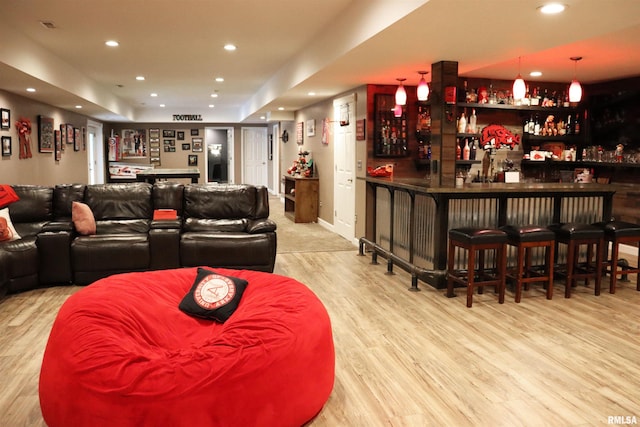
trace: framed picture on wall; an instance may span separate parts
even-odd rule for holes
[[[3,129],[9,129],[10,127],[10,110],[6,109],[0,109],[0,128]]]
[[[62,150],[63,144],[62,146],[61,131],[59,130],[55,130],[54,133],[55,149],[54,160],[57,161],[61,160]]]
[[[74,139],[75,135],[73,125],[71,124],[66,124],[66,143],[69,144],[74,144]]]
[[[81,130],[78,128],[74,128],[74,151],[80,151],[81,139]]]
[[[161,132],[163,132],[163,137],[166,138],[175,138],[176,134],[176,131],[174,130],[169,130],[165,129]]]
[[[193,136],[199,136],[199,129],[191,129],[190,131],[190,135]]]
[[[12,144],[11,137],[9,136],[2,136],[1,140],[2,148],[2,156],[5,157],[11,156],[12,152]]]
[[[310,136],[315,136],[316,130],[316,124],[315,119],[310,119],[306,121],[306,126],[307,136],[312,137]]]
[[[188,166],[197,166],[198,164],[198,156],[196,155],[188,155]]]
[[[159,139],[160,137],[160,130],[157,128],[152,128],[150,129],[149,130],[149,136],[150,140],[153,139]]]
[[[296,141],[298,145],[302,145],[304,141],[303,135],[304,133],[304,124],[303,122],[300,122],[296,123]]]
[[[54,150],[54,143],[55,145],[54,136],[54,122],[53,118],[41,116],[38,116],[38,142],[39,152],[44,153],[52,153]]]
[[[177,134],[177,140],[184,140],[185,138],[185,132],[183,131],[178,131]]]
[[[183,151],[187,151],[191,149],[191,145],[188,143],[182,143],[182,149]]]
[[[203,150],[203,138],[192,138],[192,151],[195,152],[202,152]]]

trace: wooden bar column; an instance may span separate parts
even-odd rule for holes
[[[431,146],[432,154],[431,177],[432,185],[455,186],[456,162],[456,96],[453,97],[453,103],[445,103],[445,92],[447,87],[457,87],[458,73],[458,63],[454,61],[440,61],[432,65],[432,78],[431,83],[432,95],[430,95],[431,103],[432,135]]]

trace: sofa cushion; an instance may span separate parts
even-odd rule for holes
[[[152,219],[154,209],[152,204],[151,189],[151,185],[147,183],[117,183],[115,184],[107,184],[89,185],[86,189],[84,202],[90,207],[95,217],[96,221],[105,220]],[[98,224],[98,232],[100,232],[100,228]]]
[[[88,205],[80,202],[72,201],[72,220],[74,224],[75,228],[79,233],[83,235],[87,235],[96,234],[96,224],[95,219],[91,210]]]
[[[5,184],[0,186],[0,209],[5,207],[12,203],[13,203],[19,200],[19,196],[15,192],[11,186]]]
[[[185,232],[246,232],[248,219],[209,219],[187,218],[184,222],[184,226],[183,228]]]
[[[33,185],[14,185],[13,188],[21,200],[13,203],[9,206],[10,213],[14,224],[19,229],[17,224],[24,223],[45,223],[53,219],[52,207],[53,195],[53,187]]]
[[[227,276],[219,274],[214,271],[202,268],[198,268],[195,280],[190,290],[181,301],[179,305],[180,310],[190,315],[202,318],[214,320],[223,323],[234,313],[238,306],[245,289],[248,283],[246,280],[231,276]]]
[[[15,229],[12,223],[8,208],[0,209],[0,241],[11,241],[16,240],[21,238]]]
[[[59,184],[54,187],[53,194],[53,214],[56,219],[70,219],[72,216],[72,204],[74,201],[81,202],[84,200],[84,196],[86,185],[82,184]]]
[[[229,219],[252,218],[255,216],[256,208],[256,192],[255,187],[248,185],[205,185],[191,184],[184,187],[184,217],[216,219]]]

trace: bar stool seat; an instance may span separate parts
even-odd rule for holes
[[[571,290],[575,285],[577,280],[581,279],[585,279],[585,285],[588,285],[590,279],[595,279],[595,296],[600,295],[601,280],[602,272],[602,247],[604,243],[604,234],[603,230],[593,225],[578,223],[566,223],[562,224],[553,224],[547,227],[555,233],[556,243],[556,254],[558,243],[562,243],[567,245],[567,257],[565,266],[558,266],[563,268],[557,268],[555,272],[566,277],[565,292],[565,298],[570,298],[571,294]],[[586,261],[580,262],[580,246],[587,246]],[[595,253],[595,263],[592,261]]]
[[[523,284],[526,291],[530,284],[540,282],[545,283],[546,289],[546,299],[552,299],[553,291],[555,245],[555,233],[547,228],[536,225],[529,225],[521,226],[507,225],[499,228],[508,234],[508,244],[517,248],[517,260],[515,268],[506,268],[506,278],[515,281],[515,302],[519,303],[521,300]],[[540,248],[544,249],[545,255],[545,263],[542,267],[532,265],[532,253],[534,248]]]
[[[503,231],[495,229],[473,228],[468,227],[451,229],[449,233],[448,267],[447,276],[447,297],[454,297],[454,282],[467,287],[467,307],[471,307],[474,288],[478,287],[478,292],[482,294],[483,286],[494,286],[498,295],[499,303],[504,303],[507,234]],[[456,247],[467,251],[467,269],[455,269],[455,259]],[[495,252],[495,268],[485,269],[485,252],[491,250]],[[478,252],[478,267],[476,272],[476,252]]]
[[[598,222],[593,225],[603,230],[604,234],[604,238],[607,243],[604,249],[604,258],[605,272],[610,273],[610,287],[609,291],[611,294],[615,293],[617,281],[617,276],[631,273],[636,275],[636,287],[639,292],[640,290],[640,225],[638,224],[621,221],[611,221],[607,222]],[[639,245],[637,262],[635,267],[631,267],[618,264],[619,246],[620,243],[625,244],[634,243]],[[612,242],[612,251],[611,258],[608,257],[608,243]]]

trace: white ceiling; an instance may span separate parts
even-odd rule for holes
[[[0,0],[0,89],[70,110],[82,104],[82,113],[105,121],[171,122],[171,114],[201,114],[206,122],[257,122],[260,116],[276,117],[279,106],[288,113],[364,84],[395,84],[398,77],[407,78],[406,84],[415,85],[419,79],[418,70],[429,70],[432,63],[443,60],[458,61],[461,76],[512,79],[518,72],[518,57],[526,80],[534,81],[525,74],[536,68],[544,73],[540,81],[571,81],[576,68],[569,57],[583,56],[577,67],[577,76],[584,84],[640,75],[640,0],[562,0],[568,7],[562,15],[542,16],[537,9],[545,0],[80,0]],[[119,48],[108,48],[103,43],[110,38],[120,41]],[[235,53],[223,50],[225,42],[239,46]],[[42,21],[54,23],[54,30],[41,25]],[[38,89],[32,94],[25,92],[26,86]],[[226,79],[222,84],[214,81],[218,75]],[[146,81],[135,81],[137,75],[145,75]]]

